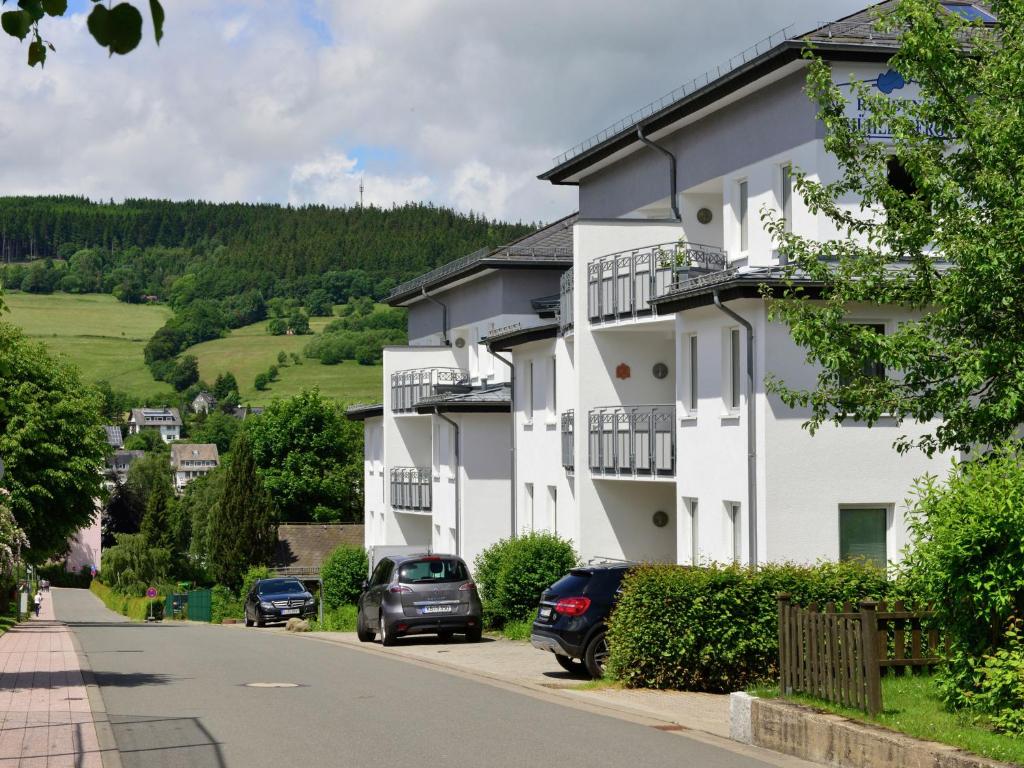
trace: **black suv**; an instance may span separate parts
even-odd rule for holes
[[[616,564],[587,566],[574,569],[550,587],[542,594],[538,612],[532,627],[531,642],[534,647],[552,652],[563,669],[575,674],[586,673],[595,678],[603,677],[608,654],[606,635],[606,622],[617,599],[623,577],[634,564]]]

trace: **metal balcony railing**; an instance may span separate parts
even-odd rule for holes
[[[575,414],[574,410],[569,410],[561,414],[561,434],[562,464],[565,469],[571,471],[574,469],[574,428]]]
[[[559,322],[560,330],[564,333],[572,329],[574,321],[574,269],[569,269],[560,277],[560,291]]]
[[[391,495],[391,504],[393,508],[421,511],[431,511],[431,472],[429,468],[409,467],[393,467],[390,471]]]
[[[589,414],[589,461],[592,474],[612,476],[670,477],[675,475],[675,407],[671,405],[617,406],[593,409]]]
[[[726,269],[727,257],[725,250],[714,246],[680,241],[660,244],[614,253],[599,258],[587,264],[588,315],[592,323],[647,316],[652,313],[650,300],[668,294],[674,284],[692,277]]]
[[[455,368],[426,368],[400,371],[391,374],[391,407],[394,412],[412,412],[421,399],[438,394],[440,387],[451,386],[467,386],[471,383],[468,371]]]

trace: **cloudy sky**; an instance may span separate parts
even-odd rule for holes
[[[163,45],[155,47],[148,24],[143,45],[126,57],[108,58],[84,29],[89,0],[73,0],[68,17],[49,21],[43,32],[58,47],[43,71],[25,66],[26,46],[5,35],[0,41],[0,66],[6,78],[0,97],[0,194],[77,193],[95,198],[156,197],[349,205],[357,201],[359,180],[364,177],[367,203],[430,201],[505,219],[551,220],[574,208],[575,191],[535,180],[557,154],[789,23],[797,33],[862,7],[866,0],[516,0],[164,0],[167,17]]]

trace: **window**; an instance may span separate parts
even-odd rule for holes
[[[549,362],[548,392],[546,402],[549,420],[553,420],[557,418],[557,378],[556,357],[550,357]]]
[[[690,499],[688,503],[690,518],[691,558],[691,565],[698,565],[700,560],[699,555],[699,537],[698,514],[698,501],[695,499]]]
[[[894,189],[903,193],[909,197],[917,195],[917,186],[912,176],[899,159],[895,157],[889,157],[887,161],[887,180],[889,185]]]
[[[729,383],[728,404],[730,409],[734,410],[740,407],[741,376],[740,361],[740,334],[739,329],[730,329],[729,334]]]
[[[742,533],[741,508],[740,503],[732,502],[727,502],[726,507],[729,520],[729,529],[731,533],[731,558],[733,563],[740,563],[742,555]]]
[[[530,532],[534,531],[534,485],[531,483],[524,483],[525,492],[524,497],[524,527],[528,526]]]
[[[399,569],[399,583],[405,584],[438,583],[448,583],[466,581],[470,579],[466,566],[461,560],[447,559],[439,557],[428,557],[423,559],[402,563]]]
[[[548,503],[547,517],[550,523],[550,531],[557,534],[557,486],[547,486],[547,505]]]
[[[840,560],[863,559],[882,567],[887,564],[887,549],[886,532],[887,512],[886,508],[840,508],[839,543]]]
[[[884,364],[874,360],[866,359],[861,362],[859,369],[859,374],[864,377],[871,378],[884,378],[886,373]],[[884,323],[854,323],[854,325],[871,330],[878,335],[884,336],[886,332],[886,327]],[[854,377],[854,372],[844,372],[839,376],[841,386],[848,386],[853,383]]]
[[[534,409],[534,364],[532,360],[524,365],[525,380],[523,381],[524,401],[524,413],[527,423],[532,422]]]
[[[697,334],[688,336],[688,375],[687,409],[691,414],[696,413],[698,406],[698,353]]]
[[[792,165],[788,163],[781,166],[781,196],[780,200],[783,219],[784,217],[784,231],[788,233],[792,231]]]
[[[747,251],[749,247],[748,221],[749,215],[748,181],[741,181],[738,186],[739,200],[738,204],[739,208],[740,240],[740,251]]]

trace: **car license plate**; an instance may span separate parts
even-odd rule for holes
[[[299,609],[281,609],[281,615],[295,615],[299,614]]]
[[[433,606],[425,606],[421,608],[422,613],[426,614],[433,613],[448,613],[452,611],[452,605],[435,605]]]
[[[539,610],[539,617],[542,619],[546,619],[550,617],[551,613],[551,607],[541,607]]]

